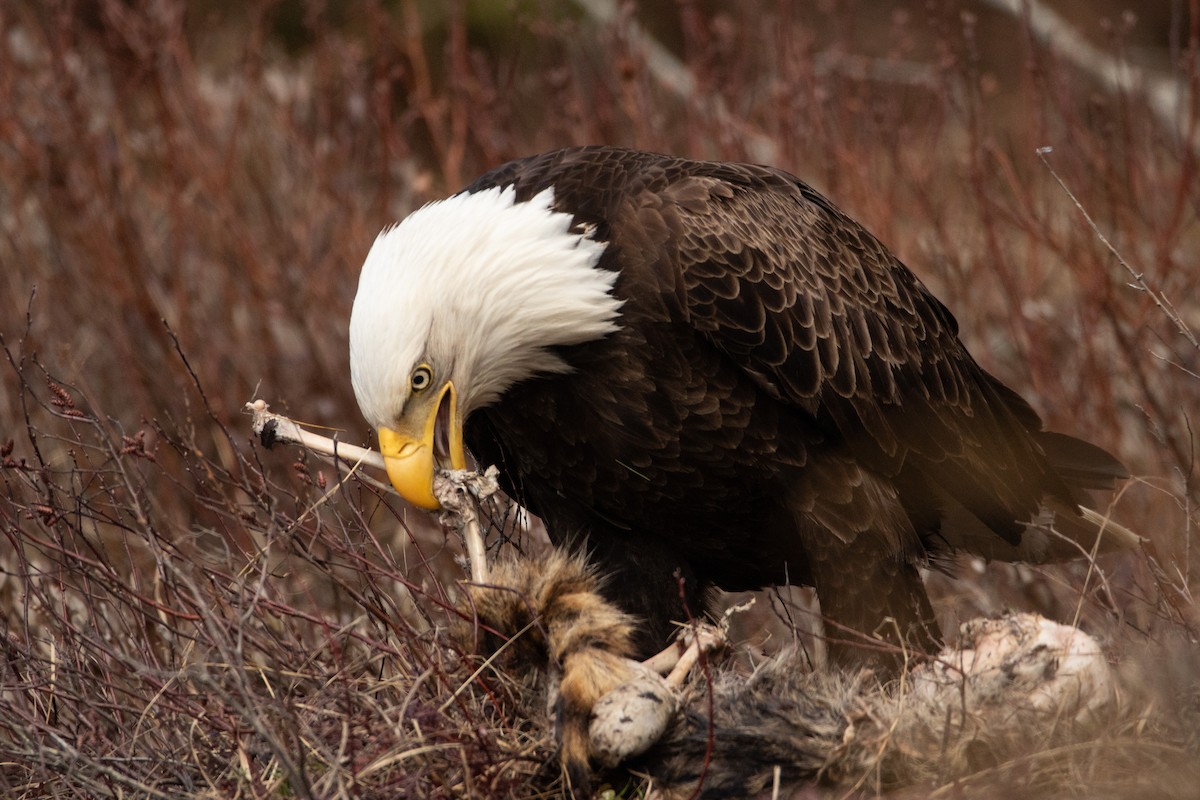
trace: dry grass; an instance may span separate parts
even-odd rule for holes
[[[237,410],[257,392],[283,412],[367,439],[347,382],[346,326],[360,262],[379,228],[506,158],[572,143],[607,142],[713,158],[769,160],[807,178],[886,241],[956,313],[974,354],[1042,411],[1050,427],[1082,435],[1118,453],[1139,477],[1117,498],[1114,514],[1152,539],[1152,548],[1131,556],[1037,571],[1000,565],[933,582],[947,622],[1008,606],[1084,623],[1129,667],[1142,737],[1160,730],[1162,748],[1196,747],[1154,714],[1195,688],[1196,673],[1177,643],[1196,636],[1197,417],[1200,393],[1200,247],[1198,4],[1166,2],[1134,21],[1113,4],[1088,4],[1073,21],[1112,60],[1126,59],[1177,85],[1181,112],[1174,131],[1150,110],[1143,92],[1108,88],[991,4],[896,2],[886,14],[856,3],[684,3],[600,25],[574,4],[535,0],[489,3],[232,4],[100,0],[0,5],[0,329],[9,366],[0,371],[1,548],[0,791],[10,796],[527,796],[551,789],[544,724],[504,677],[478,678],[447,704],[478,664],[451,635],[455,549],[394,501],[292,454],[259,451]],[[641,31],[667,44],[694,85],[682,98],[648,57]],[[1061,178],[1141,283],[1128,273],[1054,178]],[[997,773],[960,791],[984,797],[1013,776]],[[1055,785],[1085,785],[1100,755]]]

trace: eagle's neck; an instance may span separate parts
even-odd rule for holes
[[[464,413],[492,404],[513,384],[538,374],[570,370],[552,348],[595,340],[615,330],[620,301],[611,294],[616,273],[598,266],[605,245],[572,228],[572,215],[554,210],[552,188],[519,203],[512,186],[462,193],[424,207],[378,237],[364,265],[351,319],[351,362],[356,391],[368,419],[385,419],[405,393],[411,367],[424,361],[455,381]]]

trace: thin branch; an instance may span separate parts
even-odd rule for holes
[[[466,546],[472,582],[488,583],[488,575],[484,543],[477,504],[498,491],[497,472],[494,466],[480,473],[463,470],[438,470],[434,477],[434,494],[442,505],[438,520],[445,526],[458,531]],[[297,422],[286,416],[270,412],[268,404],[259,399],[246,403],[244,408],[252,417],[252,428],[267,447],[277,443],[297,444],[332,460],[350,464],[352,472],[363,464],[385,472],[384,457],[376,451],[344,443],[303,429]],[[395,491],[381,483],[372,481],[388,491]]]
[[[1195,348],[1200,349],[1200,342],[1167,298],[1163,294],[1152,289],[1146,281],[1143,273],[1134,269],[1130,265],[1104,234],[1083,205],[1045,157],[1054,150],[1050,147],[1040,147],[1036,152],[1038,157],[1054,179],[1080,212],[1098,239],[1132,278],[1132,287],[1146,294],[1173,324],[1181,335]]]

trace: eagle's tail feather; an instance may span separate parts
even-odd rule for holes
[[[1065,560],[1087,556],[1094,552],[1098,554],[1135,549],[1144,539],[1131,530],[1119,524],[1108,515],[1086,506],[1072,507],[1065,503],[1050,498],[1045,505],[1045,511],[1026,528],[1025,536],[1047,536],[1047,561]]]
[[[1052,496],[1045,497],[1038,514],[1026,523],[1016,544],[1003,540],[961,505],[943,494],[944,519],[938,535],[950,550],[976,555],[992,560],[1041,564],[1084,558],[1091,555],[1135,549],[1143,541],[1142,537],[1113,520],[1108,514]]]
[[[1055,473],[1072,489],[1108,490],[1114,488],[1117,482],[1130,477],[1128,470],[1118,459],[1103,449],[1086,441],[1064,434],[1047,431],[1039,431],[1034,436]]]

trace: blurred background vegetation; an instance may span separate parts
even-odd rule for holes
[[[1009,606],[1086,619],[1114,644],[1195,632],[1200,364],[1199,12],[1195,0],[1018,2],[1006,0],[781,0],[637,2],[598,0],[182,2],[178,0],[11,1],[0,4],[0,331],[11,363],[0,372],[0,442],[5,460],[0,517],[12,546],[0,606],[13,651],[49,670],[29,612],[31,548],[50,561],[65,528],[138,581],[149,541],[220,543],[238,560],[282,512],[260,498],[263,482],[293,499],[293,524],[326,478],[292,455],[259,452],[240,407],[257,395],[301,420],[340,429],[346,441],[368,441],[348,381],[347,323],[361,262],[378,230],[508,158],[571,144],[608,143],[705,158],[770,162],[809,181],[888,244],[954,312],[977,360],[1032,401],[1050,427],[1083,436],[1117,453],[1138,477],[1115,499],[1114,516],[1153,540],[1139,555],[1104,562],[1101,582],[1085,564],[1050,570],[981,566],[934,587],[948,621]],[[154,513],[129,526],[72,522],[68,509],[118,464],[133,457],[141,472],[108,494],[119,519],[140,497]],[[306,614],[352,615],[360,600],[309,575],[287,595],[313,601]],[[402,508],[374,526],[395,532]]]

